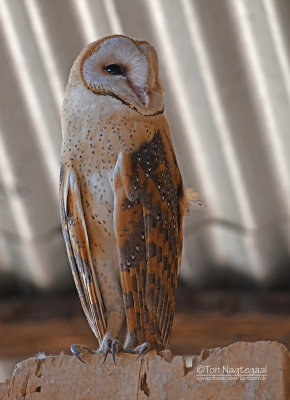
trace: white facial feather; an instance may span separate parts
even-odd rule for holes
[[[143,53],[133,42],[126,38],[122,37],[114,37],[116,38],[111,38],[102,43],[98,49],[84,62],[83,69],[83,75],[86,82],[93,88],[104,88],[118,94],[125,92],[126,96],[131,92],[131,94],[135,99],[135,95],[132,86],[143,88],[145,88],[147,83],[148,73],[149,66],[146,57]],[[125,75],[113,75],[108,73],[105,69],[105,67],[111,64],[117,64],[123,67],[126,71]]]

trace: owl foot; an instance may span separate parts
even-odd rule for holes
[[[104,354],[103,364],[104,364],[107,358],[109,352],[111,352],[113,361],[116,366],[116,361],[115,357],[116,353],[120,352],[123,348],[119,340],[115,338],[116,339],[111,340],[110,338],[104,338],[101,346],[98,352]]]
[[[143,343],[132,350],[132,353],[138,354],[138,356],[136,358],[137,361],[141,356],[149,351],[152,347],[150,343],[149,342],[145,342]]]
[[[70,349],[73,355],[74,354],[78,360],[85,364],[85,362],[81,356],[81,352],[82,353],[85,351],[91,354],[93,354],[96,352],[92,350],[83,345],[80,345],[75,344],[71,345]]]

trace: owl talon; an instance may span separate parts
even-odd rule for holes
[[[105,362],[107,358],[109,352],[109,348],[107,348],[104,354],[103,364],[105,364]]]
[[[150,343],[149,342],[145,342],[135,348],[133,351],[133,353],[138,353],[138,356],[136,357],[136,361],[144,354],[148,352],[152,347]]]
[[[97,352],[105,354],[104,355],[103,364],[104,364],[107,358],[109,351],[110,351],[112,342],[111,339],[107,338],[105,339],[104,340],[100,349],[100,350]]]
[[[80,353],[80,351],[84,351],[84,350],[90,353],[90,354],[94,354],[95,352],[92,350],[83,345],[74,344],[70,346],[70,349],[73,355],[81,362],[85,364],[85,362],[81,356]]]
[[[115,361],[116,352],[119,352],[122,348],[122,346],[119,340],[118,339],[114,339],[112,342],[111,348],[112,358],[115,365],[116,365],[116,359]]]
[[[106,360],[109,353],[110,351],[111,353],[114,364],[116,364],[116,353],[122,350],[122,346],[119,340],[115,338],[116,339],[111,340],[110,338],[105,338],[103,341],[101,346],[99,350],[98,349],[98,353],[104,354],[103,364],[104,364]]]

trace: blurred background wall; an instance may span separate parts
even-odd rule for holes
[[[290,75],[289,36],[290,4],[288,0],[18,0],[0,0],[0,264],[0,292],[29,292],[35,288],[44,291],[64,290],[73,286],[61,231],[58,204],[58,176],[61,139],[60,112],[64,89],[73,60],[87,43],[109,34],[120,33],[151,42],[158,50],[162,80],[165,88],[166,108],[179,163],[187,186],[192,186],[200,192],[207,205],[206,209],[198,210],[186,222],[182,278],[194,286],[245,286],[290,287]]]

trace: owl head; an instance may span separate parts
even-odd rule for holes
[[[113,35],[92,43],[85,48],[76,60],[72,69],[73,74],[72,78],[82,81],[86,88],[97,96],[110,96],[141,113],[146,115],[159,112],[163,110],[163,91],[159,79],[159,71],[157,54],[155,50],[148,42],[142,41],[136,41],[128,37],[120,35]]]

